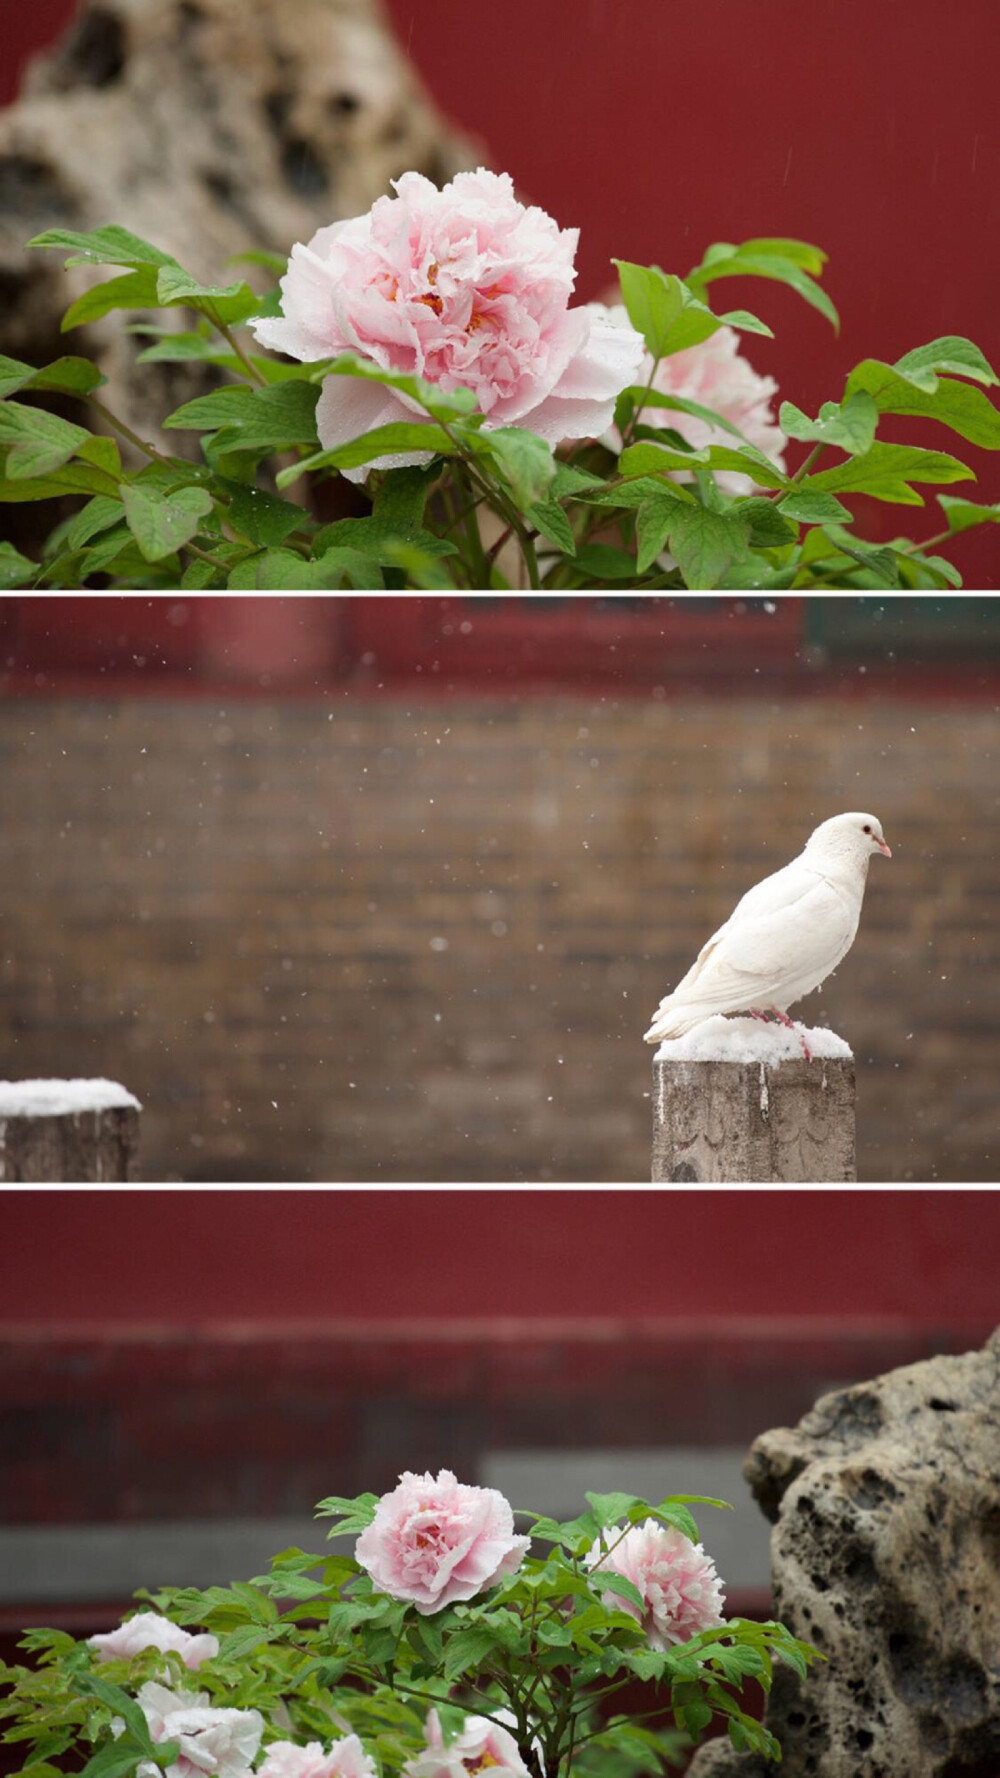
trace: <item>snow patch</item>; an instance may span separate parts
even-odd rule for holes
[[[36,1079],[17,1081],[0,1081],[0,1118],[72,1115],[118,1108],[141,1109],[140,1102],[119,1084],[103,1078],[90,1079]]]
[[[780,1025],[739,1017],[728,1018],[716,1015],[702,1022],[682,1037],[663,1041],[655,1052],[654,1061],[684,1060],[759,1063],[774,1066],[784,1061],[805,1059],[797,1033]],[[848,1044],[835,1033],[824,1027],[809,1028],[799,1027],[815,1059],[851,1058],[852,1052]]]

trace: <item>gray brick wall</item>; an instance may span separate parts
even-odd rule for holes
[[[997,1059],[998,721],[995,706],[892,697],[788,697],[412,696],[402,693],[321,700],[16,699],[0,710],[0,1076],[110,1074],[144,1099],[142,1175],[148,1179],[378,1181],[648,1179],[649,1053],[640,1040],[650,1012],[747,885],[791,856],[815,822],[848,806],[874,809],[896,856],[874,864],[858,942],[833,981],[799,1009],[807,1022],[831,1022],[858,1055],[860,1172],[862,1179],[987,1181],[998,1167]]]

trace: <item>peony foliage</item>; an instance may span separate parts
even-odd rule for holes
[[[713,245],[685,277],[618,259],[621,304],[571,304],[577,234],[516,200],[509,178],[478,170],[440,189],[409,173],[366,216],[335,224],[294,248],[287,266],[265,254],[245,257],[282,278],[263,296],[245,280],[207,287],[158,248],[121,227],[46,230],[29,245],[69,254],[66,264],[116,268],[68,307],[64,332],[116,317],[144,342],[136,366],[184,365],[207,389],[163,416],[155,439],[141,436],[107,405],[101,372],[87,357],[65,355],[42,367],[0,357],[0,504],[54,501],[57,520],[35,560],[0,542],[0,588],[387,589],[945,589],[963,584],[948,551],[974,525],[1000,522],[1000,508],[936,490],[977,479],[962,459],[939,447],[941,427],[978,447],[1000,450],[1000,415],[986,392],[999,378],[972,341],[945,335],[888,363],[865,358],[814,417],[787,399],[772,411],[776,385],[750,365],[746,344],[772,330],[751,312],[712,304],[731,276],[784,283],[834,327],[838,314],[822,284],[826,254],[801,240],[771,237]],[[942,511],[921,536],[870,542],[853,512],[856,495],[919,509],[932,490]],[[895,419],[933,425],[928,446],[894,442],[879,435]]]
[[[691,1506],[726,1504],[684,1494],[651,1504],[628,1493],[587,1494],[588,1509],[566,1523],[528,1512],[530,1537],[514,1535],[511,1508],[496,1491],[465,1486],[444,1470],[438,1477],[405,1475],[391,1495],[324,1499],[316,1513],[332,1519],[330,1538],[356,1537],[355,1555],[284,1550],[250,1583],[142,1592],[145,1607],[116,1631],[82,1642],[56,1630],[32,1629],[21,1642],[34,1664],[4,1667],[0,1716],[11,1720],[3,1738],[23,1750],[22,1778],[133,1778],[456,1778],[490,1768],[503,1778],[649,1778],[683,1757],[713,1723],[724,1723],[734,1747],[781,1759],[776,1738],[744,1707],[747,1684],[769,1691],[777,1662],[804,1677],[817,1652],[778,1623],[723,1618],[721,1583],[700,1544]]]

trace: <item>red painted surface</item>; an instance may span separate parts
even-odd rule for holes
[[[582,0],[575,6],[509,0],[492,24],[462,0],[388,0],[398,32],[443,110],[480,139],[491,165],[509,170],[525,196],[547,208],[565,226],[581,226],[579,293],[586,299],[599,295],[612,275],[611,255],[687,271],[711,241],[779,233],[815,241],[831,254],[825,282],[842,314],[843,332],[835,339],[822,317],[780,286],[736,278],[714,288],[726,307],[747,306],[774,327],[776,340],[751,338],[747,353],[758,368],[776,375],[783,393],[811,412],[840,393],[845,372],[865,355],[892,360],[943,333],[964,333],[1000,362],[1000,334],[995,297],[1000,271],[997,200],[1000,142],[996,87],[1000,56],[995,0],[965,0],[943,12],[939,0],[873,5],[870,0],[771,0],[763,11],[736,2],[686,7],[661,0]],[[48,43],[72,11],[71,0],[43,0],[30,8],[1,0],[5,46],[0,98],[11,96],[26,55]],[[898,421],[885,424],[886,436],[956,451],[980,476],[972,498],[1000,499],[999,459],[926,422],[917,431]],[[969,587],[1000,587],[1000,532],[990,527],[963,540],[957,556]],[[936,533],[938,508],[930,492],[926,511],[869,504],[864,521],[879,535]]]
[[[3,1197],[0,1324],[201,1326],[228,1323],[538,1319],[605,1320],[765,1317],[895,1319],[913,1328],[986,1328],[998,1317],[996,1253],[1000,1252],[1000,1193],[928,1192],[333,1191],[329,1192],[14,1192]]]
[[[298,596],[57,595],[0,597],[0,695],[127,695],[364,696],[383,692],[441,694],[603,688],[640,695],[747,693],[750,670],[757,695],[824,695],[856,699],[889,696],[995,702],[1000,692],[1000,630],[968,620],[914,636],[892,661],[885,657],[886,638],[873,633],[824,657],[809,626],[810,600],[789,595],[767,602],[723,596],[607,598],[596,595],[544,597]],[[932,602],[947,615],[949,596]]]

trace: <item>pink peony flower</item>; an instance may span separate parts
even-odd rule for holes
[[[395,1598],[414,1602],[421,1615],[429,1615],[454,1602],[470,1599],[518,1569],[531,1539],[514,1535],[512,1508],[497,1490],[460,1484],[451,1471],[441,1470],[436,1478],[404,1472],[396,1489],[381,1497],[373,1521],[358,1538],[354,1555],[379,1590]]]
[[[321,229],[308,245],[296,244],[282,286],[283,318],[261,318],[251,324],[259,343],[308,362],[352,351],[385,370],[419,375],[447,392],[470,389],[491,426],[523,426],[552,442],[598,435],[610,425],[615,397],[634,379],[644,351],[641,336],[594,305],[570,308],[578,230],[561,230],[545,212],[517,201],[511,178],[481,169],[461,173],[440,189],[413,171],[392,182],[397,196],[379,198],[368,214]],[[317,407],[318,433],[324,448],[333,448],[384,424],[427,420],[405,395],[365,379],[326,378]],[[369,469],[429,461],[429,452],[380,457],[376,464],[346,472],[351,480],[363,480]]]
[[[178,1739],[180,1746],[177,1760],[166,1770],[169,1778],[246,1778],[260,1744],[264,1723],[259,1711],[208,1707],[208,1693],[176,1693],[152,1680],[141,1687],[137,1698],[148,1723],[152,1740],[158,1743]],[[158,1768],[150,1761],[140,1763],[138,1778],[158,1778]]]
[[[186,1668],[196,1670],[204,1660],[213,1659],[219,1652],[218,1638],[208,1633],[191,1634],[160,1614],[152,1611],[141,1611],[126,1620],[113,1632],[88,1638],[89,1646],[96,1649],[101,1660],[120,1659],[129,1660],[147,1648],[180,1653]]]
[[[490,1773],[490,1778],[530,1778],[513,1736],[504,1728],[482,1716],[467,1716],[460,1735],[446,1748],[437,1713],[433,1708],[427,1717],[427,1747],[425,1751],[406,1762],[402,1770],[402,1778],[467,1778],[471,1774]]]
[[[772,377],[759,375],[741,354],[739,336],[733,328],[723,325],[706,340],[660,360],[652,386],[663,393],[699,403],[726,418],[778,468],[783,470],[786,438],[774,418],[770,403],[779,386]],[[642,409],[642,425],[674,428],[695,450],[713,444],[739,448],[739,441],[721,427],[677,410],[651,406]],[[751,495],[756,485],[751,476],[726,470],[714,472],[720,489],[733,496]],[[636,381],[645,384],[653,365],[648,353]],[[612,318],[627,314],[622,305],[608,311]]]
[[[321,1742],[311,1742],[304,1746],[288,1742],[274,1742],[267,1748],[265,1759],[257,1771],[256,1778],[377,1778],[377,1769],[372,1759],[365,1751],[357,1735],[351,1734],[332,1742],[328,1752],[324,1752]]]
[[[621,1537],[623,1526],[606,1531],[591,1548],[585,1560],[590,1569],[598,1563],[632,1582],[646,1601],[644,1612],[632,1601],[608,1591],[603,1596],[604,1604],[632,1615],[644,1628],[651,1647],[663,1651],[676,1643],[685,1642],[704,1630],[721,1627],[724,1596],[716,1570],[701,1544],[694,1544],[679,1531],[649,1518],[641,1525],[633,1526]]]

